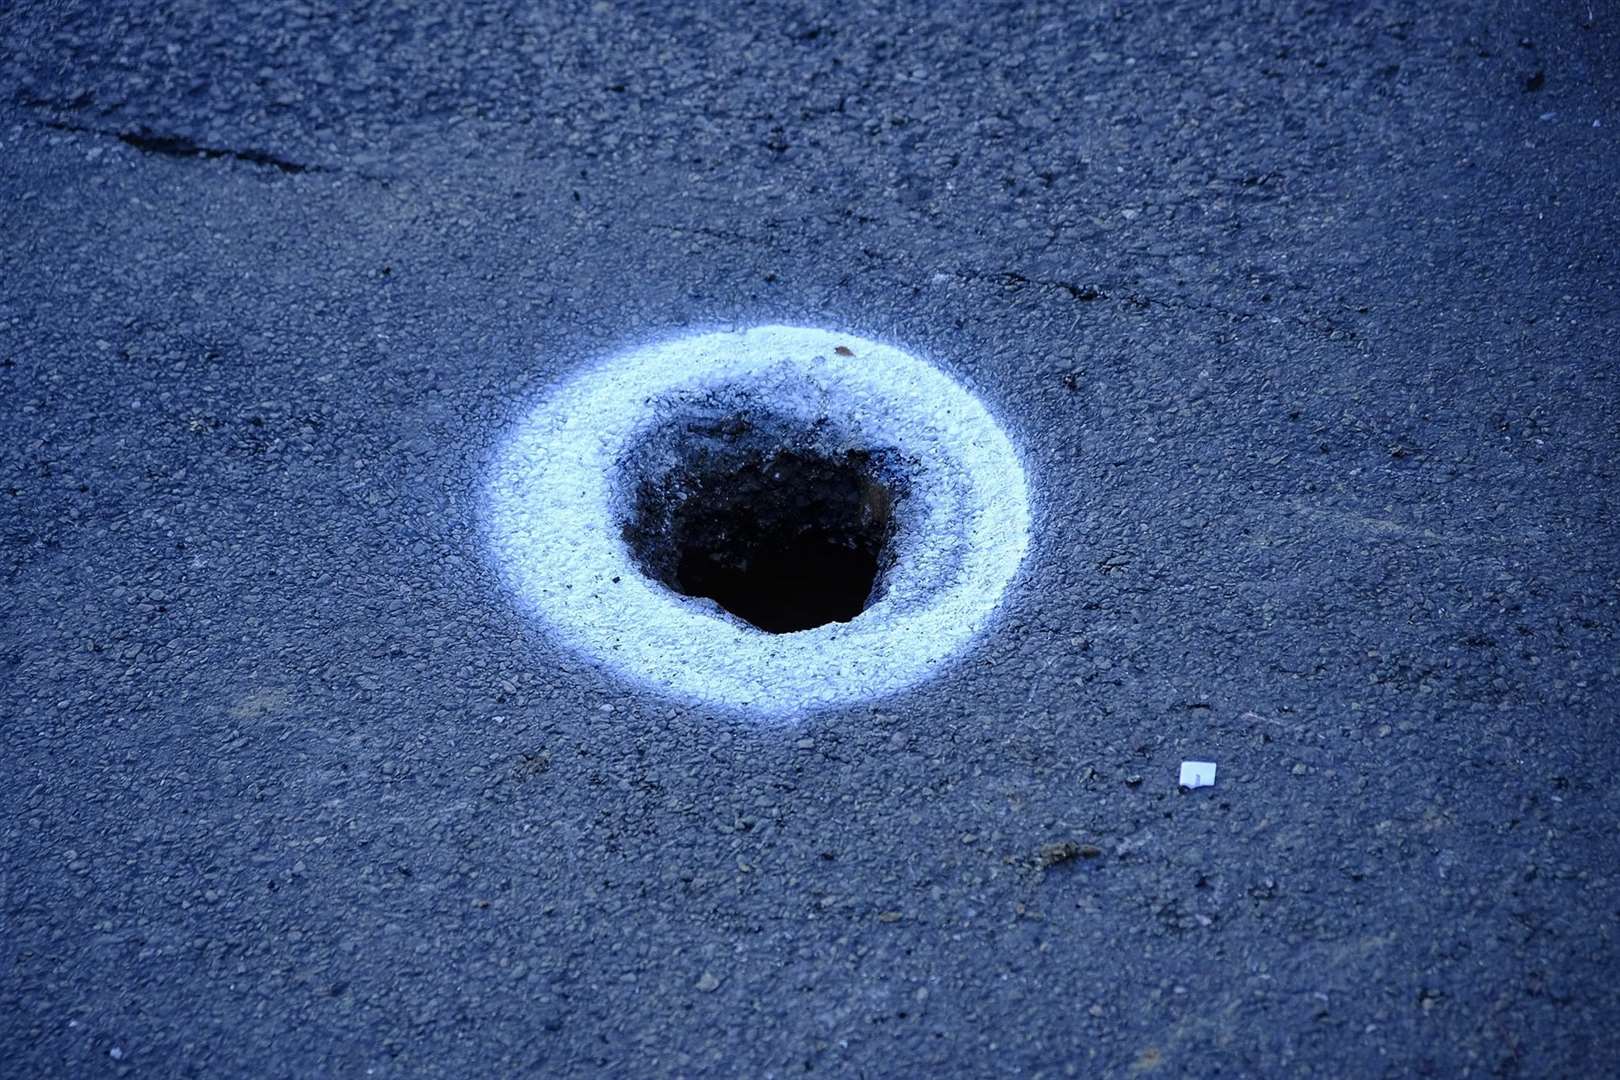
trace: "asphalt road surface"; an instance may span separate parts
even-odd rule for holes
[[[279,4],[17,2],[0,14],[0,1073],[22,1077],[658,1075],[1597,1076],[1620,1074],[1617,454],[1620,428],[1620,8],[1613,0],[989,5]],[[774,725],[659,696],[559,645],[516,604],[488,550],[480,495],[501,436],[555,381],[596,358],[684,332],[774,322],[833,327],[925,355],[979,393],[1023,450],[1035,507],[1031,551],[992,628],[937,677],[899,694]],[[1178,790],[1182,759],[1217,762],[1215,787]]]

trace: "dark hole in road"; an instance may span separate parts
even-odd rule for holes
[[[644,572],[683,595],[710,599],[737,617],[768,633],[789,633],[856,618],[879,593],[894,526],[895,483],[884,475],[882,454],[852,448],[829,453],[806,438],[785,438],[775,424],[733,417],[725,421],[688,423],[679,442],[662,439],[665,454],[673,453],[674,465],[658,476],[644,476],[634,489],[633,512],[623,531],[625,539]]]

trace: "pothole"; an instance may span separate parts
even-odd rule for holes
[[[826,417],[807,429],[771,412],[743,412],[715,417],[695,416],[665,424],[635,444],[618,468],[630,487],[623,537],[641,571],[681,595],[710,600],[726,612],[770,634],[792,633],[857,618],[881,593],[882,575],[892,563],[897,501],[906,487],[893,449],[856,448],[828,438]]]
[[[1017,451],[983,403],[943,371],[894,347],[826,330],[772,326],[675,339],[606,359],[560,383],[516,425],[494,461],[485,511],[489,543],[517,598],[565,643],[634,680],[681,697],[770,716],[789,716],[893,692],[943,670],[988,625],[1027,550],[1030,524],[1027,486]]]

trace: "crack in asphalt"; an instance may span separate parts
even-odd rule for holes
[[[226,157],[254,164],[269,166],[290,174],[298,174],[320,168],[288,160],[264,151],[250,148],[242,149],[210,147],[198,144],[181,136],[152,134],[142,130],[131,132],[119,132],[116,137],[121,141],[143,152],[176,157],[201,157],[210,159]]]
[[[340,166],[299,162],[253,147],[224,147],[202,144],[181,135],[154,132],[144,125],[123,130],[78,124],[60,120],[38,120],[38,126],[68,133],[116,139],[142,153],[185,160],[229,159],[273,169],[289,175],[312,173],[352,177],[383,185],[402,179],[401,175],[371,172]]]
[[[1001,276],[1008,287],[1015,287],[1026,284],[1059,289],[1068,294],[1073,299],[1084,302],[1089,302],[1101,299],[1107,299],[1108,295],[1090,284],[1084,285],[1066,281],[1030,278],[1016,272],[1002,271]]]
[[[227,158],[277,169],[288,174],[333,171],[320,166],[295,162],[256,148],[233,148],[208,146],[179,135],[155,133],[144,127],[123,131],[111,130],[59,121],[44,121],[44,126],[55,130],[114,138],[144,153],[184,159],[210,159]]]

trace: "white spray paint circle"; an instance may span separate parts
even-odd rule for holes
[[[1030,515],[1026,479],[1015,447],[980,400],[936,367],[891,346],[822,329],[765,326],[676,339],[606,359],[561,384],[516,425],[494,462],[487,503],[489,541],[518,598],[568,643],[623,674],[683,698],[782,718],[891,693],[933,674],[985,627],[1022,562],[1029,541]],[[829,419],[864,445],[894,448],[910,463],[908,517],[880,597],[855,618],[793,633],[769,634],[735,619],[709,602],[681,595],[640,573],[623,539],[622,503],[615,497],[615,469],[640,432],[685,400],[741,392],[807,424]]]

